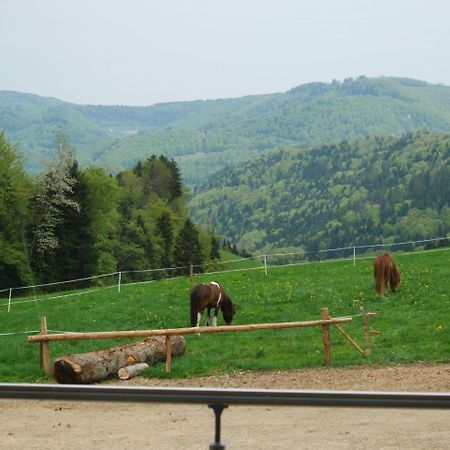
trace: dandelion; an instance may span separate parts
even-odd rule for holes
[[[443,327],[442,325],[438,325],[437,327],[436,325],[436,332],[441,333],[443,331]]]

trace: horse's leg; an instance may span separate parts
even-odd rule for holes
[[[211,324],[211,316],[210,318],[211,307],[208,307],[207,310],[207,317],[206,326],[210,326]]]
[[[213,323],[212,324],[213,326],[217,326],[217,321],[218,309],[216,306],[214,309]]]
[[[389,265],[387,264],[384,271],[384,277],[383,296],[385,296],[389,286],[390,280],[390,276],[391,270]]]
[[[200,326],[200,322],[202,313],[198,310],[196,316],[196,327],[199,327]],[[197,336],[199,336],[202,334],[200,333],[196,333]]]

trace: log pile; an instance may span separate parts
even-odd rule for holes
[[[55,360],[53,370],[54,379],[59,383],[82,384],[88,384],[104,380],[116,374],[120,368],[138,363],[146,363],[150,365],[158,362],[162,362],[166,360],[166,348],[165,337],[152,337],[139,342],[109,349],[86,353],[69,355],[65,355]],[[186,347],[184,336],[176,335],[170,338],[172,356],[178,356],[184,354]]]

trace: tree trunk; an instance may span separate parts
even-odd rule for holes
[[[143,341],[119,347],[87,353],[69,355],[65,355],[54,361],[54,378],[58,383],[87,384],[107,379],[113,375],[116,375],[119,369],[125,366],[140,363],[146,363],[150,365],[159,362],[165,361],[166,355],[165,337],[152,337]],[[186,347],[185,338],[180,335],[171,336],[171,352],[172,356],[178,356],[184,354]]]

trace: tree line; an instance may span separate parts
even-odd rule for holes
[[[81,170],[75,155],[75,150],[64,136],[57,136],[54,154],[42,175],[33,177],[24,171],[22,157],[17,148],[6,140],[4,134],[0,132],[0,289],[29,285],[48,284],[66,280],[80,279],[120,271],[134,272],[129,277],[139,278],[139,271],[156,268],[179,267],[178,273],[186,273],[186,267],[192,264],[197,272],[204,270],[205,266],[220,258],[219,240],[211,231],[197,227],[188,216],[186,204],[188,193],[181,179],[180,171],[175,161],[164,156],[152,156],[113,177],[100,167],[88,167]],[[164,276],[160,271],[154,271],[153,277]],[[87,280],[81,284],[89,285],[91,281]]]

